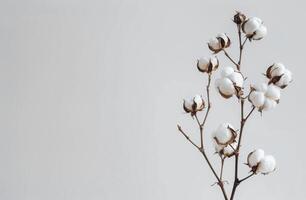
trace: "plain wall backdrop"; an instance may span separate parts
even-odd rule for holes
[[[262,74],[272,62],[282,62],[294,73],[294,82],[282,92],[281,102],[275,110],[264,113],[262,117],[256,112],[246,125],[242,149],[242,162],[246,160],[247,153],[256,148],[262,148],[277,159],[277,172],[267,176],[258,175],[239,187],[237,193],[237,200],[305,199],[306,159],[304,155],[306,139],[305,132],[305,39],[306,31],[305,24],[306,14],[304,1],[290,0],[283,1],[247,0],[149,0],[1,0],[0,6],[0,200],[154,200],[223,199],[217,186],[211,187],[215,180],[201,156],[177,131],[176,124],[180,123],[195,140],[198,136],[195,122],[182,111],[182,99],[197,94],[203,94],[207,78],[197,71],[195,64],[198,57],[212,54],[205,45],[209,38],[221,32],[226,32],[233,41],[233,46],[229,51],[234,57],[238,56],[236,28],[231,19],[237,9],[250,16],[259,16],[268,28],[268,35],[262,40],[246,44],[242,70],[247,76],[249,82],[265,80]],[[205,144],[210,158],[217,167],[219,163],[218,157],[214,155],[210,137],[211,132],[221,123],[227,121],[239,127],[239,105],[236,99],[225,100],[212,89],[213,108],[208,120]],[[233,159],[226,163],[226,180],[232,181]],[[220,53],[220,68],[232,64]],[[241,176],[248,173],[248,168],[241,163]]]

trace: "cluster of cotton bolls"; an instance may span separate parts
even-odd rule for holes
[[[255,174],[261,173],[266,175],[272,172],[276,169],[276,162],[274,157],[270,155],[265,155],[265,153],[262,149],[259,149],[255,150],[248,155],[247,162],[248,165]]]
[[[225,48],[229,47],[231,43],[230,38],[224,33],[220,33],[222,34],[219,34],[215,37],[211,38],[208,43],[208,45],[209,49],[215,53],[217,53]]]
[[[184,100],[183,105],[183,107],[186,113],[190,113],[192,116],[196,114],[196,112],[203,110],[205,108],[205,104],[204,100],[201,95],[195,95],[194,97],[187,100]]]
[[[242,90],[244,82],[244,78],[242,74],[238,71],[235,70],[231,67],[224,67],[220,73],[221,77],[217,79],[216,78],[215,85],[222,97],[223,96],[225,98],[229,98],[235,95],[238,97],[241,95]]]
[[[266,75],[266,76],[269,80],[269,84],[273,84],[283,89],[292,81],[292,73],[281,63],[276,63],[267,68]]]
[[[280,90],[277,86],[269,84],[263,83],[258,85],[252,86],[251,91],[248,98],[249,100],[252,104],[254,106],[261,112],[262,111],[267,111],[272,109],[276,107],[277,103],[279,103],[280,97]]]
[[[228,123],[224,123],[220,125],[219,126],[212,134],[213,142],[216,152],[220,154],[220,155],[224,155],[226,157],[231,157],[235,152],[237,147],[237,143],[236,140],[237,134],[232,125]]]
[[[260,112],[264,110],[265,111],[269,110],[275,107],[279,102],[281,94],[280,89],[283,89],[288,86],[288,85],[292,80],[292,76],[291,72],[287,69],[286,69],[284,65],[280,63],[276,63],[269,67],[266,72],[266,76],[269,80],[268,84],[264,83],[263,83],[259,85],[252,86],[251,91],[248,98],[249,100]]]

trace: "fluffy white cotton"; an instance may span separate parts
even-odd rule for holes
[[[235,86],[239,88],[242,88],[244,83],[244,79],[242,75],[242,74],[237,71],[236,71],[231,67],[226,67],[222,69],[220,74],[221,76],[221,78],[216,80],[215,84],[219,91],[219,92],[223,97],[228,98],[232,96],[237,93]]]
[[[196,105],[196,109],[200,109],[203,105],[203,98],[199,95],[195,95],[194,99],[193,100]]]
[[[256,17],[251,17],[253,18],[249,18],[243,25],[243,30],[246,34],[251,35],[260,27],[262,23],[261,19],[260,19]]]
[[[272,109],[276,107],[277,103],[275,100],[273,100],[266,98],[263,106],[263,110],[266,111],[272,110]]]
[[[232,81],[230,79],[226,78],[223,78],[217,81],[218,85],[218,88],[221,93],[227,96],[231,96],[231,95],[235,94],[235,88]]]
[[[193,102],[194,104],[193,98],[191,99],[185,99],[184,102],[184,106],[185,110],[190,112],[191,110],[192,112],[193,107],[192,109]]]
[[[250,167],[254,167],[258,165],[261,160],[263,159],[265,154],[263,150],[262,149],[258,149],[252,152],[248,155],[248,161],[247,159],[248,164]]]
[[[223,155],[224,155],[228,157],[234,154],[237,148],[238,144],[237,142],[234,142],[230,144],[223,148]]]
[[[256,40],[260,40],[261,39],[267,35],[267,30],[266,26],[262,25],[255,31],[255,32],[252,38],[252,39]]]
[[[205,57],[203,57],[199,59],[198,62],[198,66],[202,71],[206,71],[208,68],[210,61],[210,59]]]
[[[217,53],[224,48],[226,48],[230,46],[230,40],[226,34],[222,33],[220,35],[219,33],[216,37],[212,38],[208,41],[208,45],[209,49],[215,52],[216,53]]]
[[[223,39],[226,45],[229,41],[229,39],[225,33],[221,33],[216,36],[219,37]]]
[[[222,48],[220,41],[215,37],[213,38],[211,38],[208,43],[209,47],[210,47],[214,50],[218,50]]]
[[[239,87],[242,88],[244,81],[244,79],[241,73],[237,72],[235,72],[231,73],[229,76],[228,74],[228,78],[234,83],[234,85]]]
[[[219,126],[215,132],[213,132],[213,137],[217,142],[218,143],[222,145],[228,144],[229,142],[233,141],[233,140],[235,136],[230,129],[234,129],[233,128],[230,123],[224,123],[220,125]]]
[[[221,77],[227,77],[233,73],[234,73],[235,70],[231,67],[224,67],[221,71]]]
[[[272,100],[276,101],[280,99],[280,89],[277,87],[271,84],[272,85],[268,85],[265,95],[268,98]]]
[[[292,73],[287,69],[285,69],[283,74],[278,82],[275,83],[276,85],[282,88],[283,87],[288,85],[292,80]]]
[[[257,84],[253,86],[252,87],[257,91],[264,92],[264,94],[267,90],[268,86],[266,83],[260,83],[262,84]]]
[[[274,64],[271,68],[271,76],[273,77],[278,76],[282,76],[280,75],[284,74],[285,70],[286,70],[285,66],[281,63],[278,63]]]
[[[257,172],[261,173],[266,174],[270,173],[274,171],[276,167],[276,162],[274,157],[270,155],[265,156],[263,159],[262,158],[258,166],[257,171]]]
[[[251,93],[249,97],[250,102],[256,107],[259,108],[263,106],[265,101],[265,96],[263,92],[255,91],[251,92]]]

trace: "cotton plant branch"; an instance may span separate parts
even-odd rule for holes
[[[243,178],[239,178],[239,165],[241,145],[243,137],[245,124],[256,109],[261,113],[272,109],[279,103],[280,95],[280,91],[285,88],[292,80],[292,74],[282,63],[275,63],[267,68],[265,76],[268,78],[268,83],[263,83],[259,85],[250,85],[248,94],[244,96],[246,90],[245,83],[246,79],[241,70],[243,50],[247,41],[255,41],[263,39],[267,33],[267,29],[260,19],[255,17],[251,18],[247,18],[244,14],[237,12],[233,20],[237,27],[239,43],[239,56],[236,62],[225,49],[231,46],[231,40],[226,34],[222,33],[208,41],[208,48],[215,54],[222,52],[232,63],[236,67],[223,67],[220,74],[220,78],[215,79],[216,88],[220,95],[226,99],[237,97],[240,105],[240,128],[237,130],[228,122],[221,124],[212,134],[212,141],[216,152],[220,158],[220,169],[219,174],[215,169],[206,152],[207,146],[204,147],[204,139],[207,135],[205,128],[211,108],[211,103],[210,94],[212,75],[219,67],[219,59],[215,56],[211,56],[208,58],[200,58],[197,63],[197,67],[200,72],[208,75],[208,79],[206,87],[206,100],[200,95],[196,95],[188,100],[184,100],[183,107],[186,113],[189,113],[196,122],[199,129],[200,137],[200,144],[196,144],[182,128],[180,125],[176,125],[179,131],[191,145],[198,149],[214,176],[225,200],[234,200],[235,195],[237,188],[241,183],[258,174],[269,174],[275,170],[276,163],[274,157],[270,155],[265,155],[264,151],[260,149],[256,149],[250,153],[247,158],[247,164],[251,173]],[[234,178],[230,195],[227,194],[224,183],[224,173],[225,161],[230,159],[234,156]],[[251,111],[245,112],[245,103],[251,103]],[[198,113],[206,110],[203,120],[200,119]]]

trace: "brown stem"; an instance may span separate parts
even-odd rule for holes
[[[227,52],[224,48],[223,50],[222,50],[227,58],[236,66],[238,70],[240,69],[239,66],[239,64],[235,62]]]
[[[224,163],[225,157],[220,156],[221,160],[221,164],[220,175],[220,179],[222,182],[223,175]]]
[[[205,116],[201,125],[202,125],[203,127],[206,122],[209,112],[211,108],[210,95],[210,90],[211,78],[211,74],[209,74],[208,77],[208,83],[206,87],[206,91],[208,104],[207,110]]]
[[[179,130],[190,143],[198,149],[201,148],[193,142],[189,137],[182,129],[180,125],[177,125],[178,130]]]
[[[244,178],[239,181],[240,183],[250,178],[256,174],[254,173],[251,174]]]

